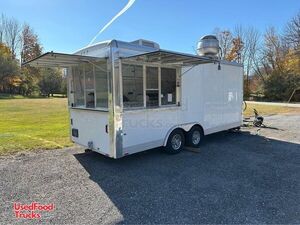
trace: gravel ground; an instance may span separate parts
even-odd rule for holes
[[[155,149],[117,160],[113,160],[92,152],[86,153],[80,148],[29,153],[24,153],[0,158],[0,188],[2,199],[0,207],[1,216],[0,223],[5,224],[72,224],[161,223],[183,224],[218,223],[253,223],[260,224],[264,223],[283,224],[300,223],[300,115],[280,115],[265,118],[267,128],[258,129],[252,128],[243,128],[241,133],[223,132],[208,136],[199,153],[185,151],[180,154],[171,156],[162,153],[160,149]],[[35,201],[44,204],[55,203],[55,210],[50,212],[42,212],[42,218],[30,220],[22,219],[16,219],[13,210],[13,202],[30,203]]]

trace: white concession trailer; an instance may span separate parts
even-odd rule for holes
[[[201,56],[162,50],[157,43],[140,39],[132,42],[128,42],[113,40],[102,42],[82,49],[73,54],[66,54],[50,52],[23,64],[38,67],[55,67],[66,68],[68,84],[68,103],[70,115],[70,135],[72,141],[84,147],[113,158],[117,158],[161,146],[165,146],[165,150],[170,153],[176,153],[182,150],[184,145],[195,147],[199,146],[204,135],[229,129],[239,127],[242,122],[243,78],[243,69],[241,64],[221,60],[217,57],[206,55]]]

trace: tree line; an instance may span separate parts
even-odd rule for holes
[[[14,18],[9,18],[2,14],[0,18],[0,93],[14,94],[18,94],[26,96],[39,95],[49,96],[52,94],[57,93],[66,94],[66,82],[61,69],[40,69],[29,66],[25,66],[21,67],[21,63],[28,61],[41,55],[43,51],[43,48],[39,40],[38,36],[30,26],[30,25],[26,23],[22,24]]]
[[[237,26],[232,29],[222,29],[216,28],[214,32],[219,39],[221,51],[221,57],[227,60],[241,62],[244,66],[244,94],[245,98],[262,98],[273,101],[287,101],[290,97],[292,93],[297,93],[296,90],[300,90],[300,10],[286,25],[281,33],[273,27],[267,28],[264,33],[261,33],[254,27]],[[37,35],[31,27],[26,23],[22,25],[14,18],[8,18],[2,14],[0,18],[0,93],[19,94],[27,96],[34,95],[44,95],[48,96],[54,93],[66,93],[66,83],[61,69],[39,69],[28,66],[21,67],[19,62],[24,62],[34,58],[42,54],[43,50],[42,46]]]
[[[262,35],[255,27],[249,27],[237,26],[232,29],[215,29],[215,33],[219,39],[222,57],[230,61],[236,61],[244,64],[244,94],[245,98],[258,97],[274,101],[288,101],[293,93],[298,93],[298,95],[294,95],[294,100],[300,101],[300,15],[300,10],[286,25],[281,33],[274,27],[268,27]]]

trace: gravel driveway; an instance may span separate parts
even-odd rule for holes
[[[300,223],[300,115],[283,115],[264,118],[268,127],[259,130],[252,128],[243,128],[241,133],[223,132],[208,136],[199,153],[185,151],[177,155],[166,155],[159,149],[148,151],[117,160],[110,159],[92,152],[86,153],[80,148],[29,153],[0,158],[0,188],[2,201],[0,207],[1,216],[0,220],[1,224],[36,224],[40,223],[61,224],[70,224],[161,223],[170,223],[175,224],[194,223],[278,223],[283,224]],[[16,219],[13,210],[13,202],[30,203],[36,201],[43,204],[55,203],[54,211],[42,212],[42,219]]]

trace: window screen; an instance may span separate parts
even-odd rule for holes
[[[94,90],[94,78],[93,69],[93,65],[89,64],[86,64],[85,67],[85,89],[90,90]]]
[[[146,106],[149,107],[155,107],[159,106],[159,96],[158,77],[158,67],[146,67]]]
[[[147,89],[154,89],[158,90],[158,68],[156,67],[146,67],[146,85]]]
[[[75,107],[85,106],[84,105],[84,68],[81,66],[77,66],[73,68],[73,72],[74,88],[74,103]]]
[[[161,104],[164,105],[172,104],[176,104],[176,69],[166,68],[161,68]]]
[[[132,107],[142,107],[144,106],[143,93],[143,67],[138,65],[134,65],[122,64],[122,68],[123,92],[123,104],[125,108]]]
[[[96,107],[101,108],[108,108],[108,85],[107,70],[107,66],[106,62],[97,62],[94,67],[95,71],[96,95]]]
[[[99,108],[108,108],[108,92],[107,71],[107,67],[106,62],[98,62],[95,64],[86,63],[79,66],[74,66],[72,70],[73,74],[74,99],[74,107]]]
[[[85,67],[85,89],[86,103],[86,107],[89,108],[95,108],[95,83],[94,76],[93,65],[89,64],[86,64]]]

